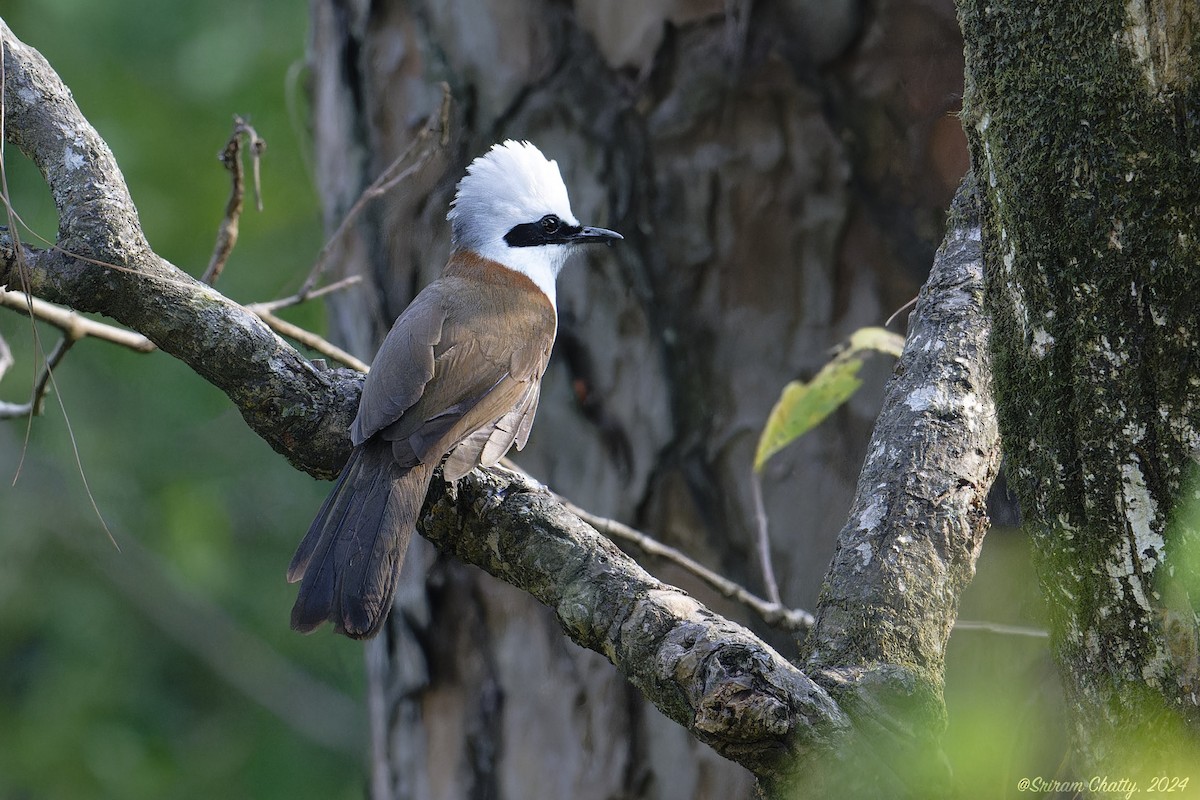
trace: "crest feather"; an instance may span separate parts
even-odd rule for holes
[[[488,244],[487,239],[500,231],[500,236],[514,225],[537,220],[552,212],[571,224],[579,224],[572,213],[566,188],[556,161],[547,159],[536,146],[526,141],[508,140],[494,146],[485,154],[472,161],[459,184],[447,218],[451,222],[455,244],[480,251]]]

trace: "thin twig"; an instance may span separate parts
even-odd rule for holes
[[[51,352],[47,355],[40,375],[33,388],[30,413],[37,415],[42,414],[44,409],[44,398],[53,380],[53,371],[64,357],[66,353],[81,337],[68,334],[60,338]]]
[[[654,539],[648,535],[620,522],[593,514],[558,496],[559,501],[570,511],[604,535],[631,543],[649,555],[662,558],[682,568],[703,581],[720,594],[749,608],[762,618],[770,626],[793,633],[801,633],[807,631],[815,621],[811,613],[803,610],[786,608],[780,603],[772,603],[757,596],[738,584],[705,567],[681,552]]]
[[[884,323],[884,327],[889,326],[902,312],[916,304],[919,298],[918,296],[915,296],[908,301],[891,314]]]
[[[18,291],[0,289],[0,305],[47,323],[57,328],[65,334],[77,338],[92,337],[105,340],[142,353],[152,352],[156,347],[153,342],[141,334],[125,329],[92,320],[68,309]]]
[[[310,349],[320,353],[357,371],[365,373],[369,371],[369,365],[320,336],[312,332],[286,321],[274,314],[276,310],[291,307],[312,299],[346,289],[360,282],[362,277],[356,275],[347,277],[319,289],[311,291],[306,294],[302,291],[288,297],[275,300],[247,305],[248,309],[279,334],[290,338]]]
[[[252,305],[246,307],[277,333],[290,338],[309,348],[360,372],[367,373],[370,366],[318,335],[278,317],[267,310]]]
[[[371,201],[385,194],[424,167],[437,150],[445,147],[448,141],[449,124],[450,88],[444,81],[441,85],[442,101],[439,109],[430,116],[423,128],[404,151],[384,170],[374,182],[363,191],[322,248],[313,267],[298,293],[301,298],[309,296],[325,271],[330,253],[334,244],[338,242],[354,221]],[[408,168],[400,170],[401,165],[409,159],[419,146],[424,148]],[[441,132],[441,137],[434,147],[424,147],[434,132]]]
[[[244,208],[244,169],[241,156],[243,137],[249,147],[252,163],[254,189],[257,211],[262,211],[260,179],[260,157],[266,146],[265,141],[259,137],[255,129],[240,116],[235,115],[233,132],[218,157],[231,174],[231,192],[210,261],[201,279],[206,284],[213,285],[219,277],[238,239],[240,217]]]
[[[1033,638],[1049,638],[1049,632],[1043,629],[993,622],[960,619],[955,622],[953,630],[978,631],[1002,635],[1019,636]]]
[[[768,519],[763,501],[762,494],[760,472],[756,470],[751,470],[750,483],[756,523],[757,537],[757,549],[767,600],[776,605],[782,605],[780,594],[774,572],[769,539]]]
[[[298,293],[284,298],[252,304],[249,308],[256,313],[264,312],[272,313],[281,309],[292,307],[300,304],[308,300],[314,299],[343,290],[360,283],[363,278],[359,275],[351,275],[320,288],[304,294]]]

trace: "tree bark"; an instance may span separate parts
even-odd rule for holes
[[[314,2],[311,64],[318,168],[331,231],[364,188],[404,149],[440,102],[439,81],[448,82],[454,99],[450,145],[363,218],[333,262],[345,273],[367,275],[375,294],[334,300],[337,336],[364,359],[417,289],[437,275],[448,248],[445,212],[465,163],[502,137],[530,138],[560,163],[579,219],[621,230],[627,241],[569,266],[560,280],[560,337],[523,467],[591,510],[636,523],[752,588],[759,585],[748,477],[755,437],[786,378],[816,370],[837,340],[906,301],[932,257],[945,207],[966,166],[953,158],[961,55],[950,5],[860,2],[768,4],[557,4],[497,2]],[[376,796],[427,796],[439,782],[470,793],[657,797],[750,796],[749,776],[700,749],[591,654],[564,647],[538,605],[425,552],[412,557],[393,643],[370,656],[377,730]],[[766,498],[784,597],[793,605],[812,607],[842,523],[877,402],[857,398],[851,409],[769,465]],[[661,573],[725,614],[747,617],[681,572]],[[601,728],[626,745],[587,752]],[[770,643],[788,653],[795,645],[761,628]],[[564,775],[553,788],[530,789],[547,775]],[[884,375],[874,364],[868,385],[880,389]],[[432,564],[434,589],[422,588]],[[523,683],[539,675],[537,692]],[[899,28],[925,37],[891,35]]]
[[[1119,773],[1130,778],[1169,775],[1195,762],[1200,721],[1200,620],[1197,616],[1195,484],[1200,398],[1197,366],[1200,281],[1198,118],[1200,111],[1200,11],[1194,3],[1166,1],[1058,4],[962,1],[959,10],[968,53],[964,120],[985,197],[983,222],[997,398],[1010,476],[1036,547],[1038,571],[1052,612],[1054,646],[1073,709],[1079,775]]]

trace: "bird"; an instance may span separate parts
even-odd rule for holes
[[[436,467],[442,462],[444,480],[455,482],[477,467],[494,465],[513,446],[524,448],[537,410],[541,383],[557,333],[556,279],[570,254],[581,244],[612,243],[624,237],[612,230],[581,225],[573,213],[559,167],[530,142],[507,140],[470,162],[449,208],[452,250],[440,276],[421,290],[395,321],[374,358],[364,382],[357,414],[348,432],[354,449],[295,553],[287,571],[287,582],[300,584],[291,615],[291,628],[307,634],[329,620],[336,632],[359,640],[377,635],[390,610],[403,560]]]

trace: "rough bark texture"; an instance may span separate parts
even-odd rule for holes
[[[1195,3],[1169,1],[1056,4],[987,1],[959,4],[968,60],[964,114],[976,170],[986,191],[984,226],[998,403],[1011,479],[1037,547],[1039,574],[1052,609],[1055,647],[1074,712],[1081,774],[1161,775],[1196,747],[1200,721],[1195,515],[1182,506],[1194,497],[1200,426],[1200,304],[1200,242],[1196,211],[1200,203],[1200,11]]]
[[[838,780],[846,796],[886,796],[914,790],[935,794],[948,789],[950,774],[935,755],[945,722],[942,697],[945,649],[957,613],[957,599],[971,578],[988,524],[985,501],[1000,464],[999,438],[987,363],[989,327],[982,321],[983,269],[974,186],[969,177],[955,202],[946,237],[914,312],[905,348],[875,427],[848,521],[838,537],[837,550],[822,587],[816,623],[806,642],[806,671],[849,710],[868,700],[876,708],[864,715],[851,714],[859,723],[859,742],[872,768],[860,763]],[[894,774],[896,785],[880,782]]]
[[[847,735],[850,722],[823,689],[743,627],[718,617],[682,591],[653,579],[610,541],[568,512],[543,488],[523,478],[498,470],[474,479],[466,492],[438,481],[422,524],[423,534],[441,550],[484,569],[508,583],[521,588],[554,611],[563,630],[578,644],[604,655],[667,716],[703,742],[770,782],[789,776],[801,755],[812,759],[814,750],[829,752]]]
[[[758,588],[748,476],[756,435],[785,380],[814,371],[839,339],[907,300],[933,255],[944,209],[966,166],[955,110],[962,60],[951,6],[946,3],[780,3],[322,2],[313,2],[312,80],[318,168],[331,230],[365,187],[401,152],[440,100],[439,80],[449,83],[454,97],[452,145],[364,217],[335,261],[343,271],[368,275],[375,293],[334,301],[340,339],[367,358],[395,315],[442,266],[448,247],[444,214],[465,163],[502,137],[529,138],[559,161],[579,219],[621,230],[627,241],[568,266],[559,284],[562,326],[530,445],[520,465],[591,510],[635,523],[751,587]],[[428,796],[447,784],[464,793],[536,796],[746,797],[752,790],[746,774],[712,758],[593,656],[565,646],[536,604],[448,563],[436,564],[432,589],[421,583],[434,555],[413,557],[396,645],[372,656],[378,729],[392,731],[377,753],[376,792]],[[766,495],[783,595],[792,604],[812,607],[848,504],[884,374],[872,364],[874,391],[769,465]],[[676,570],[662,573],[723,613],[744,616]],[[595,750],[601,728],[623,743]],[[562,783],[525,789],[551,773]],[[781,650],[790,643],[763,632]]]

